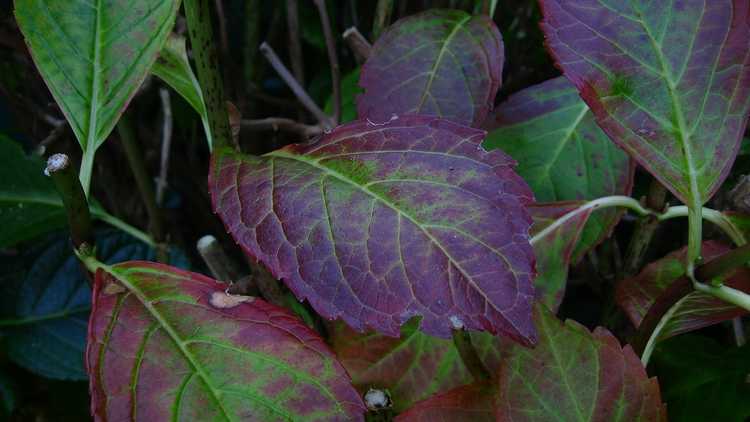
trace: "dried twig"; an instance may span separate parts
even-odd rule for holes
[[[146,208],[149,219],[149,230],[153,238],[157,243],[156,253],[158,262],[164,263],[168,263],[168,256],[165,245],[161,243],[164,239],[164,235],[161,211],[157,205],[156,198],[152,184],[152,180],[149,176],[145,164],[145,160],[136,140],[132,125],[127,115],[123,115],[117,125],[117,129],[126,158],[136,181],[136,185]]]
[[[352,51],[358,64],[364,63],[369,57],[372,50],[372,46],[362,34],[358,30],[356,27],[350,27],[341,35]]]
[[[173,123],[170,100],[170,95],[168,90],[160,87],[159,91],[163,114],[161,153],[159,176],[156,183],[156,206],[162,206],[164,194],[167,184],[167,177],[169,164],[171,140],[172,140]]]
[[[245,130],[256,131],[270,130],[273,131],[282,131],[289,132],[301,135],[303,137],[307,138],[321,134],[323,130],[320,126],[314,125],[308,125],[286,118],[277,118],[274,117],[270,118],[251,120],[241,120],[241,128]]]
[[[373,42],[377,40],[384,29],[390,23],[390,19],[393,9],[394,0],[379,0],[377,4],[376,9],[371,36]],[[401,2],[400,6],[405,7],[405,2]]]
[[[284,65],[273,49],[264,41],[259,48],[271,65],[285,82],[305,108],[313,114],[322,126],[326,128],[330,128],[334,125],[330,118],[318,107],[309,95]]]
[[[336,50],[336,43],[332,31],[329,18],[324,0],[313,0],[318,10],[320,16],[327,49],[331,71],[333,94],[333,121],[335,126],[340,122],[341,114],[341,97],[340,70]]]
[[[305,85],[304,68],[299,25],[298,4],[297,0],[286,0],[287,14],[287,23],[289,34],[289,47],[293,73],[297,81],[303,86]]]

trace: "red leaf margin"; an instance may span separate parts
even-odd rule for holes
[[[282,335],[283,341],[302,345],[308,360],[313,356],[319,356],[330,360],[334,366],[330,369],[337,374],[330,388],[348,415],[345,420],[362,420],[366,408],[361,398],[351,385],[349,376],[327,344],[298,318],[286,310],[256,298],[243,303],[234,303],[227,307],[219,308],[211,302],[214,293],[224,294],[226,286],[208,277],[169,266],[145,261],[129,261],[111,267],[118,269],[143,268],[153,271],[157,274],[170,274],[179,279],[180,284],[184,286],[189,295],[196,299],[196,304],[210,310],[221,318],[266,326],[286,333]],[[99,381],[102,367],[98,365],[106,350],[101,348],[102,344],[92,339],[101,339],[104,333],[109,340],[113,334],[110,330],[110,315],[102,310],[112,310],[120,295],[126,291],[116,280],[113,275],[101,268],[96,271],[92,295],[92,309],[89,320],[85,358],[86,369],[89,375],[89,390],[91,398],[91,415],[98,421],[110,420],[111,416],[107,414],[109,400]],[[123,418],[132,417],[131,403],[127,402],[119,406]],[[244,341],[251,343],[258,340],[255,332],[253,338],[245,336]],[[311,405],[306,397],[298,401],[300,406]],[[158,378],[152,385],[163,386],[165,382],[163,378]],[[143,302],[136,298],[136,306],[143,307]],[[126,371],[115,376],[130,375]],[[109,292],[105,288],[114,286],[113,291]],[[116,360],[121,361],[122,357],[117,355]],[[302,356],[300,362],[306,361]]]

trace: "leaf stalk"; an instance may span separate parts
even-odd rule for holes
[[[93,248],[93,228],[88,204],[84,190],[75,171],[71,165],[69,157],[64,154],[54,154],[48,158],[45,174],[51,177],[62,199],[67,216],[73,246],[77,250],[86,245]]]

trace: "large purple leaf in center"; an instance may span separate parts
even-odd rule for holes
[[[420,328],[426,333],[448,338],[454,325],[502,333],[526,344],[534,343],[535,332],[531,318],[533,296],[534,256],[528,233],[531,220],[524,206],[533,198],[528,187],[513,170],[514,161],[500,151],[486,152],[480,147],[484,132],[435,118],[420,116],[405,116],[380,125],[360,121],[341,126],[311,144],[292,145],[260,157],[244,156],[224,149],[214,153],[209,181],[214,207],[232,236],[250,256],[263,262],[277,278],[282,278],[299,299],[307,299],[319,314],[331,319],[340,317],[359,332],[369,327],[397,337],[400,325],[415,315],[423,316]]]

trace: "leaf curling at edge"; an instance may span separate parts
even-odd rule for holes
[[[422,315],[421,328],[425,333],[450,338],[454,321],[458,320],[467,328],[501,333],[527,345],[534,343],[535,331],[530,317],[533,295],[534,256],[527,237],[531,219],[525,207],[533,198],[524,181],[513,172],[514,161],[499,151],[487,152],[480,146],[484,132],[430,116],[403,116],[381,124],[359,121],[339,127],[312,143],[291,145],[260,157],[243,156],[224,149],[213,154],[209,179],[214,209],[231,235],[251,258],[262,261],[278,279],[282,279],[301,301],[306,299],[323,318],[340,318],[360,333],[368,327],[395,337],[400,326],[413,316]]]
[[[274,417],[289,420],[363,420],[364,404],[349,382],[349,377],[320,337],[287,311],[256,298],[245,297],[240,300],[222,300],[227,286],[202,275],[151,262],[131,261],[109,267],[101,265],[96,274],[86,356],[90,376],[91,410],[96,420],[269,420]]]

